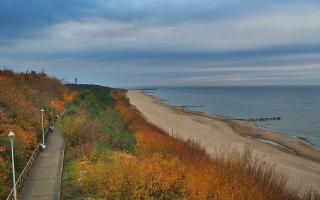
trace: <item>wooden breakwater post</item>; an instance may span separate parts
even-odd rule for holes
[[[158,89],[156,88],[138,88],[135,90],[146,91],[153,91]]]
[[[193,108],[202,108],[205,106],[203,105],[183,105],[179,106],[170,106],[170,107],[183,110],[187,112],[193,112],[193,113],[197,112],[197,111],[190,109]]]
[[[157,93],[155,91],[151,90],[140,90],[141,93],[146,94],[152,94]]]
[[[198,108],[196,107],[200,108],[199,107],[201,108],[205,106],[203,105],[183,105],[179,106],[173,106],[176,107],[185,109],[190,108]]]
[[[254,122],[260,121],[258,122],[265,121],[276,121],[281,120],[281,117],[263,117],[261,118],[255,118],[243,119],[244,118],[236,119],[235,120],[247,121]]]

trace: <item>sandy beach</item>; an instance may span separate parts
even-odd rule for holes
[[[255,153],[263,157],[263,159],[271,164],[276,164],[277,169],[288,177],[289,182],[292,186],[303,189],[308,189],[312,188],[320,191],[320,150],[305,143],[301,140],[284,135],[270,132],[259,128],[244,121],[228,120],[221,117],[203,114],[197,114],[188,112],[167,106],[154,97],[143,94],[137,91],[129,90],[128,95],[130,103],[136,107],[145,117],[148,121],[161,128],[167,132],[183,139],[191,139],[199,142],[206,149],[208,153],[213,153],[220,149],[225,149],[232,150],[236,149],[242,151],[247,146]]]

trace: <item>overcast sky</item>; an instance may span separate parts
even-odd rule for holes
[[[254,0],[79,0],[75,1],[63,0],[0,0],[0,66],[9,66],[18,71],[35,70],[45,70],[48,74],[71,81],[77,76],[80,83],[93,83],[118,87],[182,85],[212,86],[217,85],[284,85],[320,84],[320,0],[270,0],[266,1]]]

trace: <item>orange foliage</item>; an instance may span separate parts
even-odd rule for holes
[[[28,146],[28,147],[31,151],[35,146],[37,142],[37,135],[35,131],[30,129],[27,131],[21,128],[20,126],[16,125],[3,125],[2,127],[5,133],[9,133],[9,131],[14,131],[15,133],[16,138],[15,139],[19,140],[19,141]]]
[[[179,199],[183,191],[184,173],[183,167],[177,159],[164,160],[160,155],[155,155],[152,157],[146,157],[138,159],[127,154],[119,153],[110,158],[111,157],[106,157],[94,163],[80,162],[74,165],[74,170],[78,178],[76,183],[89,193],[94,194],[105,199],[144,199],[148,200],[175,199]]]
[[[64,103],[65,102],[56,100],[54,101],[53,102],[53,108],[54,108],[56,112],[61,113],[64,109]]]
[[[40,110],[43,106],[48,111],[51,107],[50,103],[52,99],[56,99],[55,109],[59,112],[63,107],[62,95],[68,95],[70,92],[59,80],[49,77],[44,74],[30,73],[15,73],[9,70],[0,70],[0,144],[8,145],[8,139],[7,135],[9,131],[14,131],[16,135],[15,139],[17,175],[19,174],[34,149],[41,132],[41,115]],[[8,148],[1,146],[0,147],[0,188],[10,188],[11,181],[12,180],[2,174],[1,170],[6,169],[10,153]],[[45,118],[45,127],[48,127],[49,112],[47,112]],[[7,194],[0,192],[0,200]]]
[[[64,102],[71,102],[77,94],[76,92],[71,92],[63,94],[63,98],[62,98]]]
[[[64,90],[62,96],[61,100],[54,100],[53,102],[53,106],[56,112],[60,113],[64,111],[65,109],[65,104],[71,102],[78,94],[77,92],[73,92],[68,90]]]
[[[4,146],[0,146],[0,153],[2,153],[6,151],[6,147]]]
[[[185,141],[169,136],[162,130],[148,123],[137,110],[130,105],[127,99],[123,97],[123,92],[113,91],[111,96],[117,100],[116,109],[122,114],[126,121],[132,122],[130,127],[136,134],[137,144],[135,150],[135,154],[140,158],[151,157],[156,154],[162,154],[162,162],[170,162],[170,159],[177,158],[185,170],[184,192],[183,196],[188,199],[203,199],[240,200],[255,199],[260,200],[265,199],[299,199],[296,193],[292,193],[288,187],[284,178],[275,172],[274,168],[266,165],[263,161],[257,159],[247,150],[242,154],[234,152],[227,155],[221,154],[217,154],[211,157],[196,143],[191,141]],[[148,171],[150,167],[155,168],[153,165],[145,166],[146,175],[151,177],[157,172]],[[168,173],[167,176],[172,176]]]

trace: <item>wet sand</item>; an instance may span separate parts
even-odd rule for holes
[[[311,146],[298,139],[281,134],[273,133],[259,128],[245,121],[230,120],[220,117],[211,115],[188,112],[177,108],[170,107],[164,104],[158,98],[143,94],[137,91],[129,90],[128,95],[130,103],[136,107],[144,116],[150,122],[166,131],[168,133],[185,140],[190,139],[197,141],[206,149],[208,153],[213,153],[218,150],[222,149],[231,150],[235,149],[241,151],[247,146],[255,153],[263,157],[264,160],[271,164],[276,164],[277,169],[288,177],[289,182],[292,186],[303,189],[308,189],[312,188],[320,191],[320,149]]]

